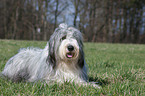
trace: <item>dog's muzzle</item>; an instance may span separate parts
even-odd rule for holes
[[[74,50],[74,47],[72,45],[68,45],[70,46],[67,46],[68,51],[70,51],[70,52]]]
[[[66,56],[67,58],[71,58],[75,57],[75,52],[76,54],[75,49],[76,48],[72,45],[68,45],[67,47],[67,51]]]

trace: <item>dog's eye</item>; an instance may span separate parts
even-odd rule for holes
[[[64,36],[60,39],[62,40],[66,39],[66,36]]]

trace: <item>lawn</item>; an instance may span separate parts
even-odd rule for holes
[[[46,95],[75,95],[73,96],[80,95],[94,95],[92,96],[99,95],[122,95],[126,96],[129,95],[133,95],[132,96],[136,95],[145,96],[145,45],[131,44],[117,44],[95,43],[84,43],[84,46],[85,58],[89,68],[89,81],[94,81],[99,83],[97,84],[103,88],[99,89],[96,89],[92,87],[88,86],[86,87],[80,86],[73,84],[71,84],[67,82],[61,85],[57,84],[52,84],[48,85],[44,83],[40,82],[30,83],[26,82],[14,83],[10,81],[0,78],[0,95],[6,96],[13,95],[39,95],[37,96]],[[42,41],[24,41],[4,40],[0,40],[0,72],[2,71],[7,61],[11,56],[15,55],[20,48],[31,46],[35,47],[44,48],[46,44],[46,42]]]

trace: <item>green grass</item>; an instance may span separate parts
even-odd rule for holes
[[[96,89],[90,86],[84,87],[68,83],[67,82],[61,85],[57,84],[54,84],[48,85],[41,82],[29,83],[14,83],[10,81],[0,78],[0,95],[4,95],[2,96],[9,95],[39,95],[37,96],[44,95],[75,95],[73,96],[80,95],[112,95],[117,96],[119,95],[124,96],[122,95],[128,96],[132,95],[145,96],[145,45],[125,44],[116,44],[96,43],[84,43],[85,58],[89,68],[89,80],[92,81],[98,82],[98,84],[103,88],[101,89]],[[31,46],[43,48],[46,44],[46,42],[40,41],[24,41],[4,40],[0,40],[0,72],[2,71],[5,65],[5,64],[10,57],[16,54],[20,47],[21,48]]]

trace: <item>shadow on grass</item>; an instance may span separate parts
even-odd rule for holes
[[[89,77],[89,82],[94,82],[99,85],[102,86],[104,86],[110,84],[110,82],[108,78],[103,79],[101,78],[95,77],[97,78]]]

